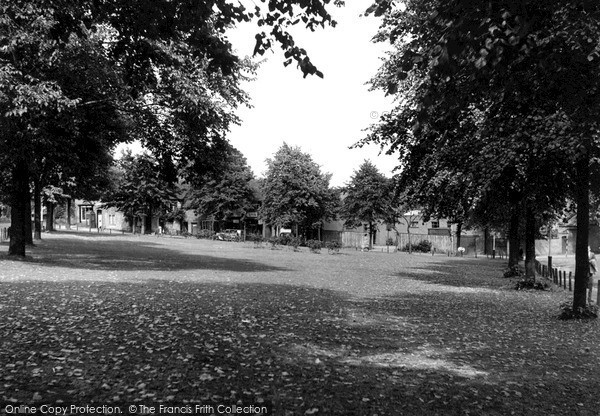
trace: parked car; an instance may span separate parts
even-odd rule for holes
[[[239,241],[241,238],[241,230],[231,229],[227,229],[223,231],[216,233],[215,237],[217,240],[226,241]]]

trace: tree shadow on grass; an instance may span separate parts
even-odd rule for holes
[[[581,415],[596,413],[595,395],[586,393],[597,386],[598,376],[589,357],[573,362],[573,333],[569,326],[539,317],[541,312],[529,309],[526,297],[501,301],[488,294],[445,293],[398,294],[372,299],[350,297],[342,291],[303,287],[291,284],[178,282],[148,279],[143,284],[83,281],[2,283],[0,292],[1,336],[0,362],[10,363],[10,377],[4,380],[3,395],[26,402],[37,392],[48,401],[59,399],[83,404],[140,403],[151,405],[161,402],[213,405],[239,403],[256,405],[264,401],[273,403],[276,415],[443,415],[566,414],[575,407]],[[590,360],[590,366],[580,366],[576,375],[563,365],[566,361],[575,366]],[[597,342],[591,353],[599,353]]]
[[[511,282],[502,277],[506,265],[497,261],[482,258],[480,259],[460,260],[454,259],[446,263],[432,263],[428,265],[426,269],[416,268],[408,268],[395,275],[399,277],[408,278],[429,283],[434,284],[458,287],[481,288],[499,288],[504,287]],[[497,276],[498,279],[491,280],[489,276]],[[473,268],[474,263],[478,268]]]
[[[165,238],[155,242],[151,239],[121,238],[113,236],[113,238],[99,238],[95,235],[78,234],[69,232],[63,234],[76,238],[43,240],[36,247],[28,249],[28,255],[25,261],[29,263],[37,263],[41,266],[93,270],[116,271],[167,271],[190,270],[207,270],[241,272],[262,272],[285,271],[286,269],[247,259],[238,259],[221,257],[210,255],[185,253],[165,244]],[[7,255],[4,260],[12,260]]]

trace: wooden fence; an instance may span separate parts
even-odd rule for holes
[[[542,277],[549,278],[553,283],[562,288],[569,291],[573,291],[574,287],[574,278],[571,270],[567,275],[567,271],[552,267],[551,270],[548,265],[542,264],[536,259],[536,272],[542,276]],[[597,283],[597,304],[600,304],[600,278]]]

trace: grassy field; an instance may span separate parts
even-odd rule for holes
[[[255,406],[268,405],[274,415],[600,415],[600,328],[598,322],[566,322],[557,320],[559,304],[572,296],[561,289],[541,292],[516,292],[502,275],[504,260],[456,258],[415,254],[347,251],[334,255],[254,247],[252,243],[232,243],[189,239],[54,233],[33,249],[25,262],[0,256],[0,414],[9,405],[73,404],[119,406],[125,415],[131,405],[160,406],[204,406],[205,414],[224,414],[222,405]]]

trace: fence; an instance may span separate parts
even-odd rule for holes
[[[569,291],[573,291],[574,285],[574,279],[571,271],[567,272],[553,267],[549,269],[548,265],[542,264],[537,260],[535,262],[536,268],[536,272],[543,277],[551,279],[553,283]],[[600,304],[600,280],[598,280],[597,285],[597,304]]]

